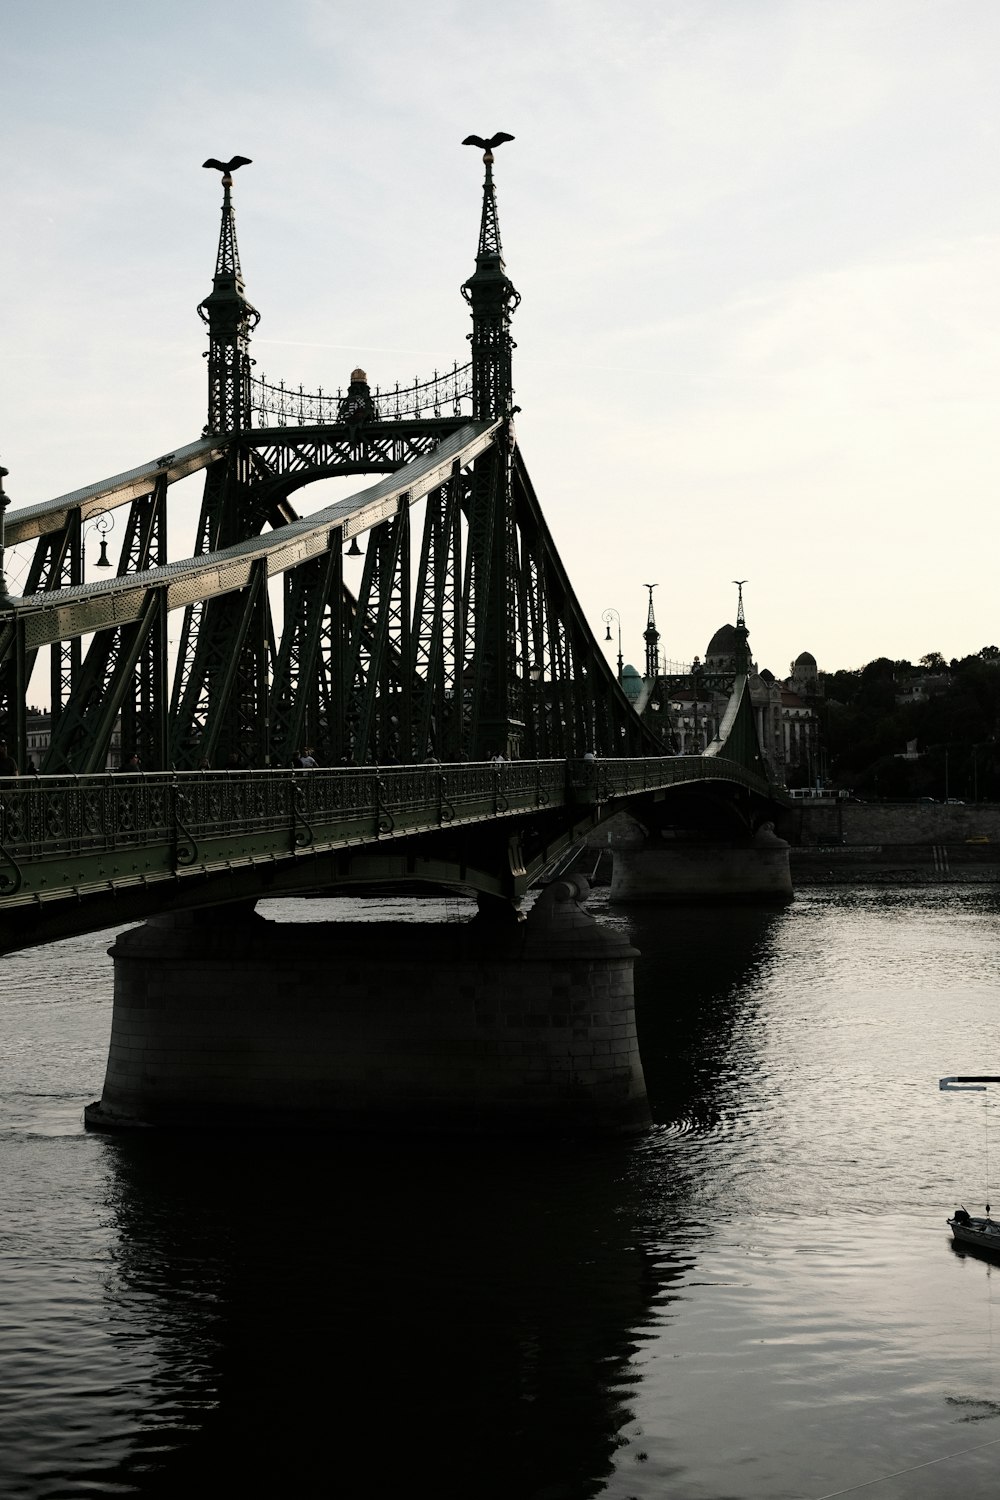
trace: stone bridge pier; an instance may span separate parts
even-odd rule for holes
[[[585,914],[587,882],[573,878],[543,890],[526,920],[499,920],[485,908],[468,924],[340,923],[277,924],[246,908],[221,907],[157,917],[119,937],[111,951],[115,966],[114,1012],[109,1058],[102,1098],[85,1112],[91,1127],[312,1127],[338,1130],[517,1135],[522,1133],[611,1134],[642,1130],[650,1121],[632,1005],[634,948]]]
[[[630,819],[623,819],[610,840],[612,855],[611,898],[618,903],[677,904],[689,902],[783,902],[793,899],[788,842],[777,835],[771,822],[765,822],[752,833],[722,835],[716,830],[644,828]]]

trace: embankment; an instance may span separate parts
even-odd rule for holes
[[[797,805],[780,831],[791,842],[790,863],[793,886],[802,887],[812,884],[867,884],[914,885],[947,882],[989,884],[1000,881],[1000,804],[919,804],[842,803]],[[605,822],[592,835],[579,863],[599,885],[610,879],[610,860],[616,847],[630,847],[642,838],[640,831],[626,814]]]
[[[944,882],[991,883],[1000,880],[1000,805],[991,803],[959,804],[922,804],[856,803],[843,801],[835,804],[812,804],[796,808],[790,829],[792,878],[795,885],[842,883],[926,884]]]

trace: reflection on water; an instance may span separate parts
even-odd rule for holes
[[[656,1259],[634,1240],[619,1161],[611,1154],[522,1156],[493,1151],[338,1150],[337,1143],[274,1138],[259,1148],[233,1140],[212,1144],[128,1140],[110,1144],[116,1246],[107,1294],[111,1310],[153,1297],[168,1300],[176,1314],[157,1329],[155,1419],[117,1474],[148,1492],[181,1493],[200,1476],[245,1493],[321,1493],[334,1484],[353,1494],[402,1494],[430,1473],[436,1495],[596,1495],[630,1411],[631,1356],[644,1327],[691,1255]],[[142,1478],[154,1454],[159,1468],[155,1484]]]
[[[598,916],[624,931],[644,955],[635,978],[640,1037],[656,1128],[641,1141],[585,1150],[562,1145],[445,1147],[401,1140],[373,1147],[329,1137],[89,1137],[79,1128],[81,1107],[99,1091],[111,1014],[107,935],[4,960],[0,1031],[0,1147],[6,1198],[0,1285],[0,1489],[7,1500],[188,1493],[396,1496],[414,1490],[508,1500],[804,1499],[866,1485],[883,1500],[939,1495],[959,1483],[965,1498],[992,1495],[1000,1440],[1000,1268],[952,1250],[944,1219],[958,1201],[979,1205],[1000,1162],[1000,1129],[987,1096],[938,1093],[942,1073],[1000,1070],[997,1024],[1000,906],[995,892],[952,887],[911,892],[812,891],[783,911],[612,911],[598,894]],[[287,902],[280,914],[324,918],[320,903]],[[430,915],[426,902],[393,914]]]

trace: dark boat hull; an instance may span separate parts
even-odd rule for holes
[[[968,1222],[959,1221],[953,1218],[947,1221],[952,1231],[954,1241],[996,1254],[1000,1256],[1000,1224],[991,1219],[970,1216]]]

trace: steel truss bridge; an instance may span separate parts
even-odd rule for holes
[[[515,898],[549,860],[610,808],[687,789],[751,830],[775,805],[741,678],[715,755],[680,759],[635,712],[595,641],[551,538],[515,435],[510,321],[520,299],[505,271],[489,149],[487,153],[476,270],[461,289],[472,313],[471,362],[413,385],[373,390],[359,369],[343,391],[310,393],[254,377],[248,348],[259,315],[247,298],[236,239],[231,170],[226,171],[213,289],[198,309],[208,329],[208,421],[201,438],[138,467],[46,503],[11,510],[0,488],[0,727],[21,767],[27,760],[30,685],[47,647],[52,736],[36,777],[0,784],[0,943],[6,946],[130,918],[178,899],[232,900],[280,888],[316,888],[362,879],[437,879]],[[83,540],[88,524],[118,508],[125,510],[124,542],[114,577],[85,581]],[[204,493],[192,554],[170,557],[171,485],[201,471]],[[379,475],[348,498],[301,517],[291,497],[317,480]],[[10,547],[33,547],[21,598],[9,595],[2,564]],[[139,779],[105,773],[114,735],[143,767]],[[343,557],[366,542],[357,592],[345,584]],[[292,771],[292,755],[308,743],[325,771]],[[167,618],[181,611],[177,656],[168,651]]]

